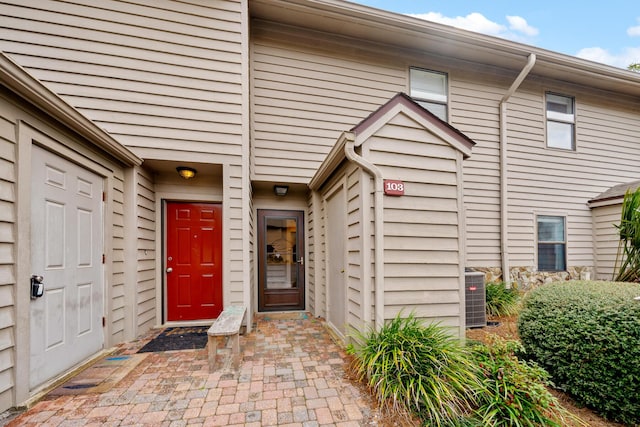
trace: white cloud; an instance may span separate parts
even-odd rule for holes
[[[582,48],[576,55],[577,57],[618,67],[625,68],[625,69],[631,64],[640,62],[640,47],[630,47],[624,49],[618,53],[613,53],[605,49],[598,47]]]
[[[529,25],[525,19],[519,16],[506,16],[508,25],[492,21],[476,11],[465,16],[449,17],[443,15],[437,12],[429,12],[421,14],[410,14],[410,16],[459,28],[521,42],[528,42],[527,38],[538,35],[538,29]]]
[[[510,29],[516,31],[523,33],[528,36],[535,36],[539,33],[538,29],[529,25],[525,19],[519,16],[506,16],[507,21],[508,19]]]
[[[504,33],[507,27],[491,21],[478,12],[471,13],[464,17],[458,16],[453,18],[444,16],[440,13],[436,12],[430,12],[423,14],[416,14],[410,15],[418,18],[464,29],[491,35],[498,35]]]

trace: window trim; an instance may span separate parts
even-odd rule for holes
[[[537,271],[542,272],[563,272],[567,271],[568,265],[568,240],[567,219],[567,215],[563,213],[539,212],[535,212],[535,254],[535,263]],[[564,269],[542,270],[540,269],[539,256],[539,247],[540,243],[545,244],[564,244]],[[539,236],[539,217],[547,217],[562,218],[563,228],[563,241],[540,241]]]
[[[425,103],[440,105],[444,106],[445,114],[444,122],[448,122],[450,115],[449,106],[449,95],[450,91],[449,82],[449,75],[447,72],[435,70],[423,67],[415,66],[409,66],[408,70],[408,74],[407,83],[409,96],[418,103],[424,102]],[[412,70],[422,71],[427,73],[431,73],[441,75],[445,77],[445,95],[444,93],[445,100],[444,102],[440,100],[436,99],[432,99],[417,97],[410,94],[412,93],[411,86],[411,74]]]
[[[577,150],[576,133],[577,113],[576,104],[576,98],[573,96],[563,94],[551,91],[545,91],[543,105],[545,128],[545,147],[549,149],[560,150],[567,152],[575,151]],[[567,124],[571,125],[571,146],[570,148],[549,145],[549,122],[563,124]],[[570,118],[562,118],[563,115],[567,116],[567,114],[559,113],[547,110],[547,97],[550,95],[570,99],[573,112]],[[550,113],[552,117],[549,117]]]

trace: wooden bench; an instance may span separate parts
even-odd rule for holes
[[[241,325],[247,308],[243,306],[227,306],[208,330],[208,359],[210,372],[216,371],[216,361],[218,349],[225,347],[230,349],[232,363],[233,361],[234,368],[238,368],[240,357],[240,351],[239,338]],[[219,345],[224,343],[224,347]]]

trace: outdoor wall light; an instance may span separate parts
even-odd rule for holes
[[[196,169],[188,167],[184,167],[180,166],[182,167],[177,167],[176,169],[178,173],[182,178],[187,179],[187,180],[192,178],[195,177],[196,173],[197,173]]]
[[[276,196],[286,196],[286,195],[288,192],[289,187],[284,185],[274,185],[274,192]]]

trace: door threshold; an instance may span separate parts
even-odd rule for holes
[[[254,320],[288,320],[303,319],[307,319],[312,317],[310,313],[306,311],[302,310],[303,311],[283,311],[263,312],[259,312],[255,314]]]
[[[203,319],[205,320],[185,321],[167,321],[163,323],[160,327],[166,328],[173,327],[186,327],[207,326],[211,326],[216,319]]]

